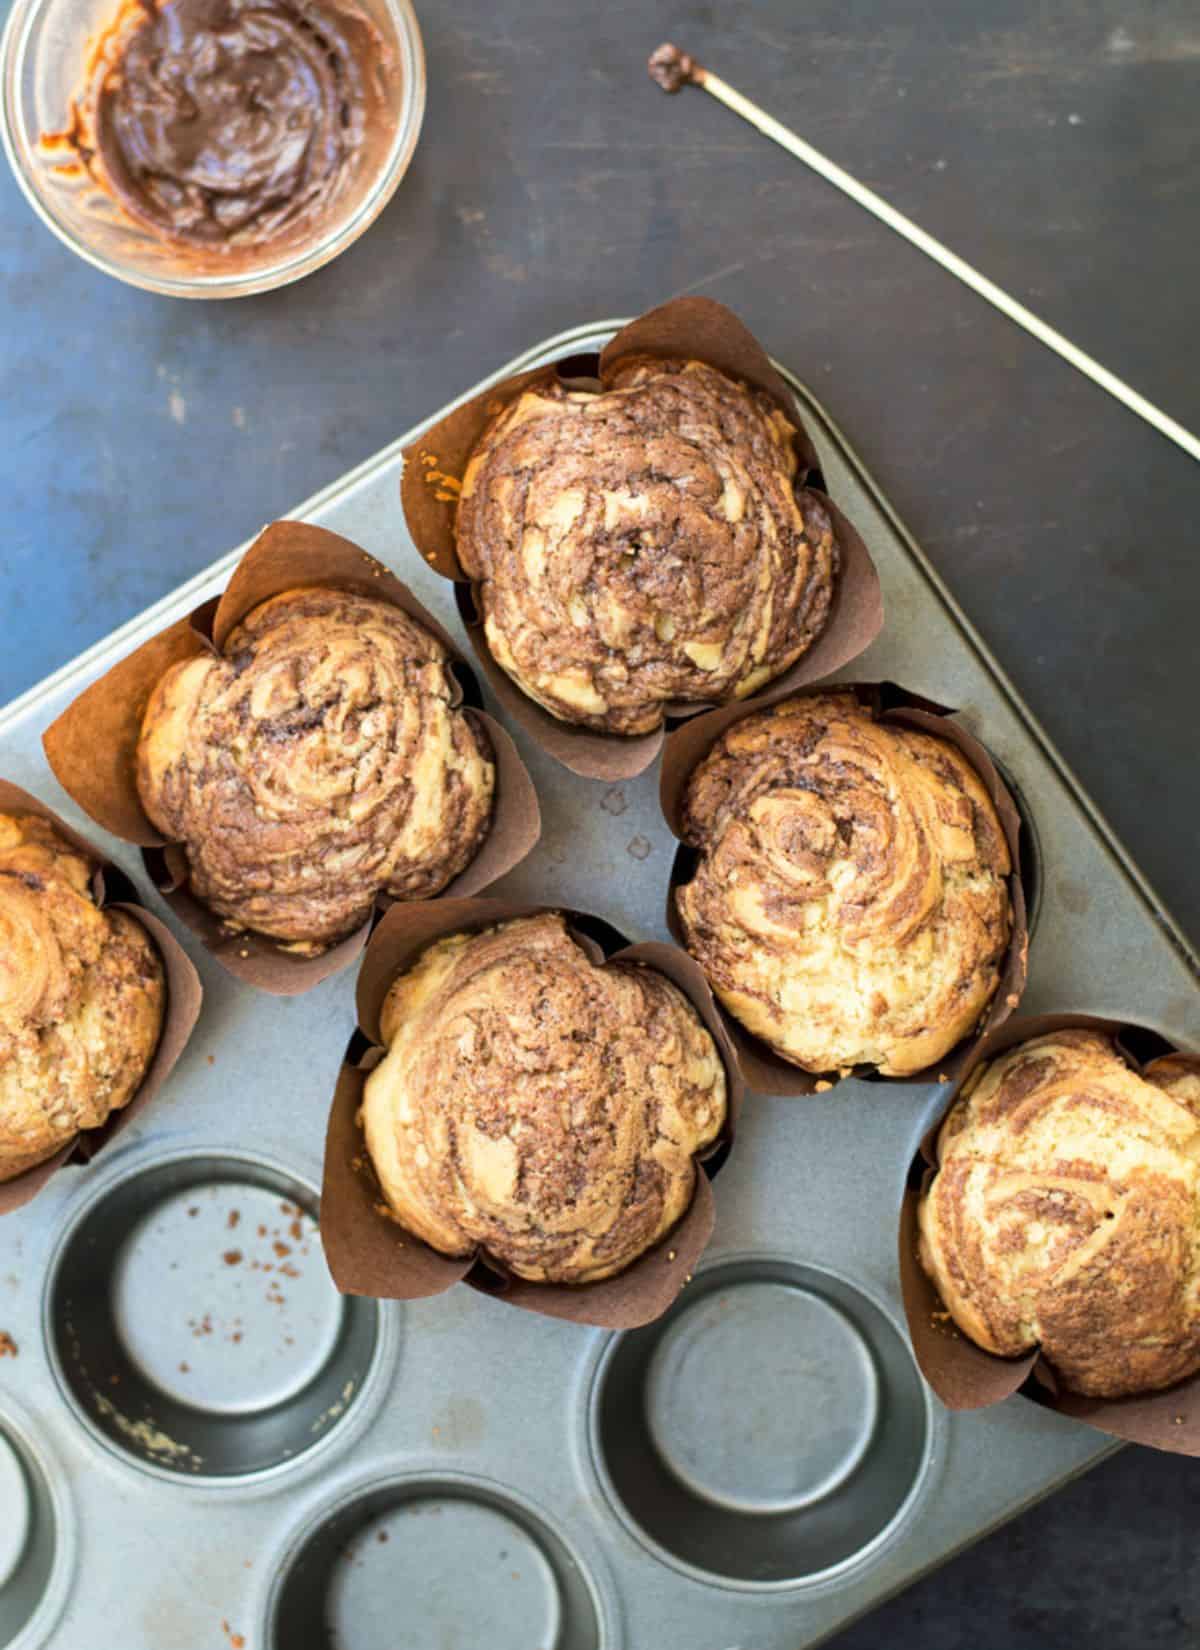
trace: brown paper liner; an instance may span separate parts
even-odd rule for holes
[[[857,1073],[882,1083],[944,1082],[957,1076],[986,1032],[1006,1020],[1017,1006],[1026,981],[1028,949],[1027,901],[1020,868],[1020,816],[1014,800],[983,745],[953,718],[954,712],[892,683],[834,683],[811,686],[801,692],[776,687],[756,700],[710,712],[675,729],[667,738],[660,778],[660,804],[666,823],[679,842],[668,884],[666,922],[681,947],[685,943],[674,890],[689,879],[695,851],[682,842],[682,813],[687,784],[695,767],[728,727],[784,699],[828,692],[852,692],[883,721],[913,727],[947,741],[959,749],[980,778],[996,810],[1009,850],[1013,871],[1009,879],[1012,935],[997,989],[976,1031],[930,1068],[902,1077],[886,1077],[873,1071]],[[748,1090],[793,1098],[825,1091],[850,1073],[811,1074],[781,1057],[719,1004]]]
[[[633,738],[600,732],[559,720],[526,695],[490,655],[468,578],[456,554],[455,521],[459,484],[473,450],[489,421],[500,409],[530,387],[545,384],[579,366],[578,356],[519,374],[461,404],[405,450],[400,495],[409,532],[419,553],[439,574],[458,583],[458,608],[482,673],[507,715],[545,750],[574,773],[611,782],[636,776],[652,763],[663,744],[665,728]],[[777,401],[797,428],[798,490],[818,461],[794,397],[755,338],[728,309],[706,297],[674,298],[629,323],[605,347],[595,364],[598,387],[606,386],[623,357],[639,354],[702,360],[765,391]],[[831,674],[864,651],[882,627],[883,609],[879,579],[864,542],[837,506],[822,493],[808,489],[830,514],[841,551],[841,565],[827,623],[809,652],[769,684],[772,690],[789,690]],[[679,703],[665,706],[667,722],[699,714],[705,704]]]
[[[669,977],[685,994],[714,1038],[727,1074],[727,1118],[718,1139],[696,1160],[703,1165],[687,1212],[673,1230],[616,1277],[579,1285],[533,1283],[510,1276],[480,1252],[460,1259],[441,1255],[387,1216],[357,1117],[367,1076],[382,1057],[379,1017],[390,983],[438,937],[563,908],[490,899],[441,900],[392,906],[373,933],[359,972],[357,994],[359,1033],[351,1042],[337,1084],[328,1124],[321,1207],[322,1245],[333,1279],[342,1293],[405,1301],[439,1295],[459,1280],[515,1306],[544,1315],[607,1328],[633,1328],[657,1318],[670,1306],[694,1269],[713,1232],[715,1211],[710,1182],[731,1148],[743,1096],[736,1061],[715,1002],[699,968],[676,947],[663,943],[628,944],[616,930],[584,913],[563,910],[573,936],[597,963],[616,959],[641,963]]]
[[[236,626],[249,611],[270,597],[300,586],[324,586],[390,602],[431,632],[447,650],[458,691],[456,702],[486,731],[495,757],[496,781],[491,827],[474,861],[448,886],[446,894],[475,893],[521,862],[540,836],[540,812],[532,781],[509,735],[481,708],[474,678],[456,643],[402,582],[381,563],[344,538],[308,523],[281,521],[266,527],[243,557],[222,596],[203,605],[150,640],[80,694],[42,736],[47,757],[62,786],[87,813],[115,835],[142,847],[145,867],[174,914],[231,974],[274,995],[296,995],[353,963],[365,946],[373,917],[317,957],[296,956],[266,936],[230,927],[189,892],[187,857],[179,844],[166,844],[142,809],[136,782],[137,745],[147,702],[165,670],[178,661],[221,650]]]
[[[102,1126],[81,1132],[50,1159],[6,1181],[0,1181],[0,1216],[27,1204],[62,1166],[73,1160],[89,1162],[142,1112],[163,1086],[188,1041],[201,1009],[202,986],[195,968],[169,929],[139,902],[135,886],[104,854],[37,798],[9,781],[0,780],[0,813],[39,816],[96,866],[92,886],[97,905],[125,911],[151,935],[163,965],[166,990],[163,1022],[157,1046],[137,1091],[124,1108],[114,1112]]]
[[[972,1051],[937,1123],[926,1134],[903,1197],[900,1219],[898,1259],[903,1301],[914,1354],[926,1380],[943,1403],[953,1411],[985,1408],[1017,1392],[1108,1435],[1173,1453],[1200,1456],[1200,1373],[1162,1392],[1118,1399],[1092,1398],[1060,1389],[1052,1366],[1035,1350],[1018,1359],[1005,1359],[984,1351],[956,1328],[918,1257],[917,1205],[938,1168],[937,1141],[943,1122],[977,1068],[1013,1047],[1058,1030],[1082,1027],[1111,1037],[1128,1066],[1140,1073],[1147,1067],[1132,1054],[1124,1039],[1141,1028],[1087,1014],[1067,1012],[1015,1018],[992,1031]]]

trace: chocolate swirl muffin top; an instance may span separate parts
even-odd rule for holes
[[[494,782],[492,755],[482,728],[455,705],[445,650],[421,625],[391,603],[313,586],[284,592],[254,607],[228,637],[222,657],[199,657],[173,666],[157,684],[145,712],[138,750],[138,789],[146,813],[162,834],[186,848],[193,894],[236,928],[254,929],[301,953],[317,953],[365,921],[378,892],[407,899],[434,896],[471,861],[489,828]]]
[[[7,1180],[49,1159],[82,1130],[99,1127],[137,1092],[159,1041],[165,1002],[164,972],[156,948],[143,928],[124,911],[98,909],[91,892],[92,865],[39,817],[0,815],[0,1180]]]
[[[884,1075],[906,1075],[934,1063],[971,1031],[996,990],[1011,931],[1008,846],[985,786],[956,747],[923,732],[878,720],[853,694],[832,692],[789,699],[730,727],[695,768],[685,795],[682,836],[701,854],[693,879],[675,891],[686,942],[730,1012],[786,1059],[812,1073],[872,1064]]]
[[[463,568],[477,584],[487,643],[494,657],[526,693],[559,719],[618,734],[637,735],[656,729],[672,702],[722,702],[747,696],[787,668],[813,644],[827,620],[839,557],[831,523],[817,496],[796,490],[795,429],[771,398],[699,362],[633,357],[621,363],[604,392],[576,391],[556,382],[528,390],[499,412],[482,435],[466,468],[457,513],[457,552]]]
[[[639,964],[593,964],[557,914],[544,914],[438,940],[393,985],[383,1006],[382,1031],[389,1052],[367,1080],[363,1113],[366,1141],[390,1210],[401,1225],[443,1253],[460,1256],[479,1249],[513,1274],[534,1281],[584,1283],[617,1274],[668,1233],[690,1205],[697,1171],[693,1155],[715,1140],[726,1117],[726,1075],[712,1038],[683,994],[667,978]]]
[[[1150,1063],[1141,1077],[1125,1063],[1108,1037],[1084,1028],[1052,1032],[1009,1050],[976,1073],[946,1118],[939,1140],[940,1166],[919,1209],[920,1257],[958,1327],[976,1343],[999,1356],[1018,1356],[1039,1346],[1065,1386],[1085,1395],[1115,1397],[1164,1388],[1200,1370],[1200,1064],[1175,1055]]]

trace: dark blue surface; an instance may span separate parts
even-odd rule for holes
[[[7,172],[0,180],[2,567],[0,701],[18,692],[523,347],[572,323],[637,310],[676,291],[701,290],[730,303],[826,400],[1093,795],[1192,936],[1200,935],[1195,635],[1200,601],[1200,471],[1184,456],[699,92],[668,101],[645,80],[642,58],[663,37],[677,38],[1195,430],[1200,427],[1196,271],[1200,237],[1200,23],[1193,0],[1120,5],[1113,0],[880,0],[659,5],[462,0],[421,7],[430,71],[429,116],[413,170],[377,226],[339,262],[287,292],[217,306],[158,299],[109,282],[58,245],[30,213]],[[1200,1583],[1192,1552],[1200,1468],[1132,1450],[997,1536],[844,1637],[845,1650],[919,1641],[926,1650],[1064,1650],[1073,1645],[1190,1647],[1200,1642]]]

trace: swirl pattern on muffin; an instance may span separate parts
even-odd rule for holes
[[[834,692],[791,699],[740,720],[719,738],[691,775],[684,800],[682,837],[700,853],[694,876],[675,896],[686,943],[730,1013],[785,1059],[813,1073],[870,1064],[886,1075],[909,1075],[937,1061],[973,1029],[996,991],[1011,933],[1009,847],[985,787],[957,747],[923,732],[878,720],[853,694]]]
[[[623,362],[603,393],[571,390],[558,382],[528,390],[502,409],[483,433],[466,468],[457,513],[457,548],[461,565],[477,586],[488,649],[524,692],[561,720],[624,736],[657,729],[670,702],[721,702],[746,696],[786,669],[810,647],[826,624],[839,560],[832,524],[817,496],[796,491],[795,429],[772,399],[700,362],[635,357]]]
[[[543,914],[436,941],[389,990],[381,1020],[387,1055],[367,1080],[362,1113],[366,1142],[391,1213],[403,1227],[447,1255],[465,1255],[478,1249],[517,1277],[581,1284],[617,1274],[665,1236],[689,1208],[696,1178],[695,1154],[716,1140],[726,1115],[726,1078],[715,1044],[687,998],[665,977],[638,964],[595,965],[570,935],[560,914]]]
[[[235,929],[253,929],[302,954],[319,952],[366,921],[377,893],[408,899],[434,896],[470,863],[489,828],[494,784],[492,754],[482,728],[456,706],[444,647],[395,605],[339,590],[312,587],[286,591],[253,608],[229,636],[222,654],[177,663],[158,683],[145,711],[138,750],[138,789],[146,814],[165,837],[185,845],[193,894]]]
[[[38,816],[0,814],[0,1180],[7,1180],[49,1159],[81,1131],[98,1127],[133,1098],[152,1059],[161,1031],[165,999],[164,971],[156,949],[145,930],[124,911],[98,909],[91,892],[92,865]]]
[[[1109,1038],[1089,1029],[1067,1029],[1044,1035],[1004,1053],[977,1072],[946,1118],[939,1137],[940,1166],[919,1209],[920,1256],[954,1321],[971,1340],[1000,1357],[1022,1355],[1038,1346],[1066,1386],[1087,1396],[1114,1397],[1162,1389],[1200,1370],[1200,1065],[1174,1056],[1154,1062],[1140,1076],[1122,1060]]]

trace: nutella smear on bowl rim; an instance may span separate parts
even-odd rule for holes
[[[231,296],[281,285],[326,262],[365,229],[389,198],[411,157],[423,114],[424,74],[420,36],[407,0],[119,0],[111,12],[83,10],[71,0],[19,0],[6,33],[6,136],[17,177],[41,215],[74,249],[120,279],[179,296]]]

